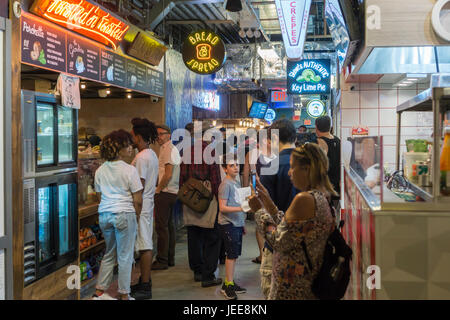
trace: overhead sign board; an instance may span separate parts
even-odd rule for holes
[[[168,48],[161,44],[157,41],[147,36],[140,31],[136,36],[128,50],[127,54],[137,58],[151,64],[151,65],[158,66],[167,49]]]
[[[99,42],[116,49],[118,44],[123,38],[129,27],[129,26],[102,9],[98,6],[84,0],[35,0],[30,9],[31,12],[48,20]]]
[[[225,47],[223,42],[219,36],[210,30],[201,30],[190,33],[184,42],[182,50],[183,61],[188,69],[199,74],[211,74],[220,70],[223,65],[225,58]]]
[[[288,94],[330,94],[330,59],[305,59],[297,62],[288,60],[287,65],[287,82]]]
[[[133,90],[157,96],[164,96],[164,74],[157,70],[152,69],[149,65],[115,53],[107,49],[95,42],[63,29],[31,14],[22,13],[21,20],[21,62],[41,68],[65,73],[94,81],[98,81]]]
[[[296,60],[300,59],[303,53],[303,50],[306,37],[309,14],[312,0],[275,0],[279,20],[284,44],[286,52],[287,58]]]

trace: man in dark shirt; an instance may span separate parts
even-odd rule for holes
[[[292,122],[286,119],[282,119],[274,122],[268,131],[267,144],[271,145],[272,151],[278,144],[279,152],[279,168],[277,173],[272,175],[261,175],[260,180],[261,182],[268,191],[273,201],[277,205],[278,209],[285,212],[289,207],[293,199],[298,192],[292,184],[288,174],[290,167],[290,156],[295,147],[296,135],[296,131]],[[272,133],[275,129],[279,130],[279,134],[274,140],[278,141],[272,141]]]
[[[267,135],[267,139],[263,138],[261,143],[266,144],[267,148],[273,152],[278,145],[279,152],[278,156],[279,164],[279,168],[277,173],[272,175],[264,175],[261,170],[260,180],[263,185],[268,191],[272,199],[280,211],[286,212],[295,196],[299,191],[293,186],[288,173],[290,169],[290,156],[295,147],[296,137],[296,131],[292,122],[286,119],[282,119],[274,122],[269,129]],[[266,241],[264,245],[260,268],[261,278],[261,289],[267,299],[270,287],[272,269],[272,254],[273,250]],[[278,135],[275,134],[272,140],[272,133],[276,128],[278,131]],[[262,232],[260,229],[256,232]]]
[[[202,287],[207,287],[216,286],[222,284],[222,279],[215,277],[214,273],[217,268],[219,258],[220,240],[218,228],[217,216],[216,214],[214,228],[207,228],[203,226],[195,225],[187,225],[188,254],[189,264],[191,269],[194,273],[194,281],[202,281]],[[195,178],[201,181],[209,181],[211,186],[212,192],[216,199],[218,199],[218,190],[220,183],[220,173],[218,164],[207,164],[202,155],[201,163],[194,163],[196,146],[198,146],[203,155],[208,143],[202,139],[197,140],[193,139],[191,142],[191,159],[186,163],[183,161],[180,166],[180,187],[191,177]],[[202,126],[202,136],[210,127],[205,121]],[[194,136],[192,125],[185,128]],[[211,155],[214,156],[214,150]],[[182,214],[186,215],[187,211]]]

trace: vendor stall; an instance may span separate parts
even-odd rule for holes
[[[346,222],[343,232],[354,253],[352,264],[352,278],[347,295],[347,299],[450,299],[450,279],[448,272],[450,265],[450,249],[448,245],[450,238],[450,198],[446,194],[446,172],[442,165],[447,160],[448,154],[442,151],[441,145],[445,125],[448,125],[446,113],[450,108],[450,76],[445,74],[432,75],[429,89],[397,107],[398,118],[397,135],[397,171],[385,175],[383,163],[383,137],[367,137],[349,138],[351,146],[351,157],[344,168],[344,201],[345,207],[342,211],[342,217]],[[401,114],[414,111],[431,112],[433,119],[433,135],[425,144],[425,151],[420,149],[422,141],[411,139],[402,147],[405,138],[401,133]],[[421,160],[421,150],[426,156]]]

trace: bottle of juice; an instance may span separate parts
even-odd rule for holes
[[[441,152],[440,160],[441,182],[440,180],[441,190],[441,194],[448,196],[450,195],[450,127],[445,128],[445,136],[444,141]]]

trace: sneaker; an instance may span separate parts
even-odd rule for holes
[[[137,300],[128,294],[128,299],[126,300]],[[120,298],[117,300],[124,300],[126,299],[122,299]]]
[[[112,297],[107,293],[103,293],[102,295],[98,296],[95,294],[93,295],[92,300],[118,300]]]
[[[202,287],[209,287],[216,286],[222,284],[222,279],[220,278],[216,278],[208,281],[202,281]]]
[[[168,269],[168,265],[166,264],[161,263],[157,261],[155,261],[152,265],[152,270],[164,270]]]
[[[131,285],[130,287],[132,294],[135,291],[140,289],[142,284],[142,280],[140,276],[139,279],[138,283],[134,284],[136,285]]]
[[[131,297],[132,297],[137,300],[145,300],[152,299],[152,288],[150,283],[141,283],[139,288],[131,293]]]
[[[235,282],[234,283],[234,288],[235,292],[239,294],[246,293],[247,291],[246,289],[241,287]]]
[[[221,291],[224,295],[226,299],[231,300],[237,300],[237,296],[233,285],[228,285],[227,287],[224,283],[221,290]]]

